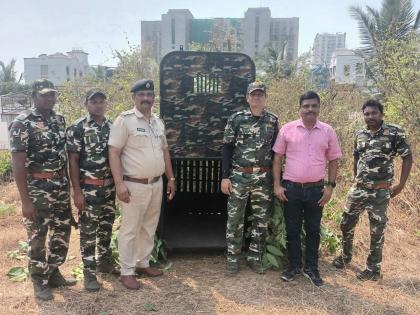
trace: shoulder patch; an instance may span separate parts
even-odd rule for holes
[[[128,110],[121,113],[120,116],[126,116],[134,114],[134,110],[130,109],[132,110]]]
[[[25,110],[21,112],[20,113],[15,119],[20,121],[24,120],[32,114],[32,112],[29,108],[29,110]]]
[[[273,119],[278,120],[278,116],[275,114],[271,112],[269,112],[267,111],[268,116],[272,118]]]

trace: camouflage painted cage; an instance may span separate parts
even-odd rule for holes
[[[225,246],[226,198],[220,191],[221,171],[221,156],[224,127],[229,116],[236,112],[247,108],[246,97],[247,84],[255,80],[255,66],[252,60],[246,55],[239,53],[178,51],[167,54],[162,60],[160,66],[160,114],[166,125],[168,142],[177,183],[177,194],[173,201],[163,203],[161,219],[159,229],[161,237],[166,241],[168,248],[204,248]]]

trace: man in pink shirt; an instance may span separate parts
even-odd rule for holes
[[[318,254],[320,239],[320,225],[323,206],[330,200],[335,183],[338,165],[338,160],[342,155],[336,133],[328,124],[321,122],[317,119],[320,109],[320,98],[315,92],[309,91],[299,98],[301,119],[287,123],[281,128],[273,148],[275,153],[273,165],[274,195],[284,202],[284,213],[287,236],[287,247],[290,267],[281,274],[281,280],[290,281],[302,271],[301,237],[302,223],[303,221],[306,234],[306,242],[305,263],[303,273],[308,278],[318,287],[323,285],[323,281],[319,274],[318,265]],[[284,174],[281,183],[281,166],[285,156]],[[328,181],[324,184],[326,167],[328,167]]]

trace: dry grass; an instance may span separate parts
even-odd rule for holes
[[[369,242],[368,222],[367,215],[363,216],[357,229],[356,242],[356,258],[346,271],[337,271],[329,265],[332,257],[324,253],[321,259],[321,272],[327,284],[323,289],[314,288],[305,278],[301,277],[290,283],[280,281],[278,272],[270,271],[264,275],[255,275],[243,264],[240,275],[233,277],[224,277],[224,258],[222,254],[194,254],[172,255],[173,267],[163,277],[155,279],[141,278],[143,288],[137,292],[127,291],[114,276],[104,276],[100,279],[105,288],[98,293],[88,293],[83,290],[81,282],[72,288],[55,290],[55,300],[48,302],[37,302],[33,297],[31,282],[11,283],[5,275],[12,266],[27,264],[6,258],[6,252],[17,248],[17,241],[25,239],[25,234],[20,222],[20,216],[16,214],[0,219],[0,247],[2,254],[0,258],[0,314],[144,314],[148,313],[165,314],[420,314],[420,254],[418,249],[420,245],[420,238],[414,235],[420,224],[419,216],[416,212],[398,210],[398,204],[393,204],[390,210],[390,221],[386,236],[383,270],[384,278],[378,282],[361,283],[355,277],[355,273],[363,268]],[[62,267],[64,274],[69,275],[72,269],[80,263],[78,240],[78,232],[73,230],[69,255],[78,257],[68,262]],[[15,201],[10,196],[17,196],[15,186],[11,184],[2,188],[2,200]],[[155,305],[156,311],[147,311],[145,306]]]

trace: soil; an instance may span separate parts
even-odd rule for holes
[[[320,261],[320,271],[326,284],[322,289],[316,288],[305,278],[301,276],[292,282],[286,283],[279,278],[279,271],[270,270],[264,275],[255,274],[242,263],[240,273],[232,278],[224,275],[225,261],[223,253],[195,253],[173,254],[169,257],[173,265],[161,278],[139,278],[143,287],[138,291],[129,291],[120,284],[117,277],[105,275],[99,277],[104,289],[96,293],[89,293],[84,290],[81,281],[74,287],[54,290],[54,300],[46,302],[39,302],[34,299],[31,281],[11,282],[6,275],[9,269],[15,266],[25,266],[26,260],[17,261],[7,257],[5,253],[18,248],[18,241],[26,238],[19,213],[18,194],[15,185],[11,184],[0,186],[0,200],[7,203],[17,203],[17,213],[0,219],[0,310],[0,314],[143,314],[151,313],[164,314],[420,314],[420,239],[417,235],[420,224],[419,213],[399,211],[398,204],[391,205],[389,213],[389,224],[387,229],[382,272],[384,278],[377,282],[359,282],[354,275],[363,269],[369,243],[368,219],[366,215],[362,217],[357,228],[355,243],[355,258],[346,270],[337,270],[329,264],[334,257],[323,251]],[[67,262],[60,268],[65,276],[70,276],[72,269],[80,264],[79,243],[78,231],[73,229],[72,234],[69,255],[77,257]]]

